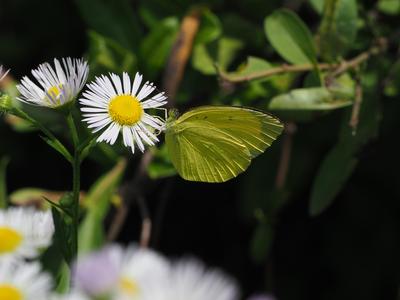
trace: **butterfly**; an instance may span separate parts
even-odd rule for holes
[[[264,112],[250,108],[231,106],[201,106],[188,111],[179,117],[176,110],[170,111],[165,130],[165,139],[168,152],[172,162],[179,175],[186,180],[213,183],[228,181],[246,170],[250,164],[252,159],[265,151],[281,133],[284,126],[278,119]]]

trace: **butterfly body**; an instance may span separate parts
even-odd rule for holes
[[[263,112],[248,108],[229,106],[202,106],[189,111],[177,118],[175,113],[168,119],[166,127],[166,143],[172,162],[180,175],[186,180],[206,182],[223,182],[235,177],[246,170],[253,158],[265,151],[282,131],[283,127],[279,120]]]

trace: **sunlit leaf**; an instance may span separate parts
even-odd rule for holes
[[[211,42],[219,38],[222,32],[221,23],[217,16],[210,11],[208,10],[207,10],[203,12],[200,23],[200,26],[195,38],[194,43],[194,45],[202,44],[206,44]]]
[[[400,0],[379,0],[378,2],[378,6],[377,6],[379,10],[380,11],[386,14],[391,15],[396,15],[400,14]]]

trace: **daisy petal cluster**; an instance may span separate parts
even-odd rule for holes
[[[42,272],[39,263],[28,263],[21,261],[18,262],[9,260],[0,260],[0,299],[9,300],[29,300],[48,299],[52,286],[51,277],[47,274]]]
[[[124,146],[131,147],[133,153],[136,147],[143,152],[146,144],[150,146],[154,145],[159,141],[155,132],[163,130],[165,121],[151,115],[146,112],[147,109],[158,108],[166,104],[166,97],[163,92],[151,95],[156,88],[152,83],[146,81],[141,87],[143,76],[138,73],[136,73],[133,83],[127,73],[123,73],[122,77],[112,73],[108,76],[104,76],[96,77],[95,81],[87,85],[88,89],[84,92],[80,102],[83,106],[81,109],[89,128],[95,133],[104,129],[96,141],[100,142],[104,141],[112,145],[116,142],[120,132],[122,132]]]
[[[40,250],[49,246],[51,242],[54,231],[54,226],[52,216],[50,211],[42,212],[32,208],[16,207],[5,210],[0,210],[0,259],[21,258],[34,258],[38,255]]]
[[[201,263],[192,259],[181,260],[172,263],[157,253],[150,250],[131,247],[125,250],[119,246],[110,246],[79,260],[75,266],[73,279],[75,288],[93,299],[126,300],[130,299],[145,300],[237,300],[239,294],[238,289],[234,281],[220,271],[213,269],[208,269]]]
[[[24,102],[40,106],[55,108],[70,102],[75,99],[77,95],[83,87],[87,79],[88,73],[88,63],[82,59],[63,58],[61,61],[54,59],[54,67],[47,62],[39,65],[37,69],[32,70],[32,74],[38,83],[34,83],[31,79],[26,76],[23,78],[17,88],[21,94],[17,99]]]
[[[9,70],[5,70],[2,65],[1,67],[0,65],[0,81],[8,74]]]

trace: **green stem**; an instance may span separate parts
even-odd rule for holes
[[[74,146],[74,153],[72,163],[73,174],[72,191],[72,205],[71,209],[73,222],[72,220],[73,228],[72,245],[73,257],[76,257],[78,252],[78,238],[79,216],[79,209],[80,187],[80,179],[81,151],[79,148],[79,138],[73,117],[71,112],[67,117],[67,121],[71,134]]]

